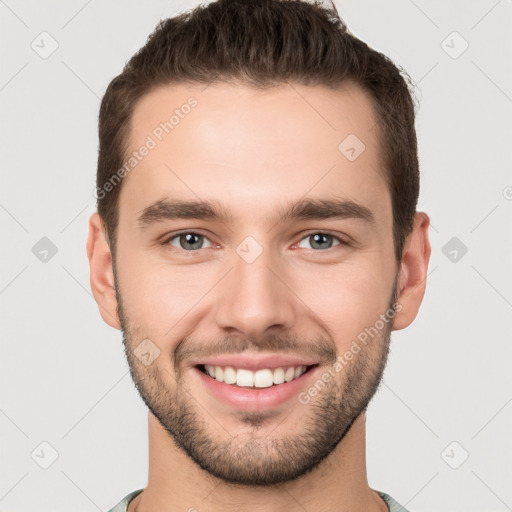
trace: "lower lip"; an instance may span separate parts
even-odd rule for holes
[[[265,388],[256,388],[242,387],[232,384],[226,384],[206,375],[202,370],[196,367],[194,369],[197,373],[204,384],[213,396],[223,402],[239,410],[254,411],[269,410],[278,407],[293,398],[297,399],[300,392],[305,388],[307,383],[320,367],[316,366],[311,368],[299,377],[291,381]]]

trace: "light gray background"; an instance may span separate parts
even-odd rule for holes
[[[122,350],[121,334],[103,323],[91,295],[85,248],[87,221],[94,208],[93,190],[96,164],[98,107],[106,86],[161,19],[197,5],[194,1],[70,0],[66,2],[1,0],[1,171],[0,216],[2,235],[0,287],[2,339],[0,424],[1,452],[0,511],[105,511],[131,491],[145,486],[147,479],[147,413],[132,384]],[[384,382],[368,413],[368,471],[370,486],[387,492],[413,511],[512,511],[511,265],[512,177],[510,173],[511,117],[511,0],[443,1],[398,0],[383,2],[338,0],[337,5],[351,31],[405,68],[416,83],[420,105],[417,124],[423,184],[418,208],[430,214],[432,252],[426,296],[418,317],[411,327],[393,335],[392,351]],[[59,251],[43,263],[31,250],[42,237],[48,237]],[[32,47],[51,49],[45,30],[59,43],[56,51],[44,60]],[[39,466],[51,463],[54,449],[59,456],[47,470]],[[462,257],[461,242],[469,249]]]

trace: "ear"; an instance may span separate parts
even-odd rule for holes
[[[89,224],[89,233],[87,243],[87,254],[90,266],[90,284],[92,292],[97,303],[103,320],[109,325],[120,330],[121,326],[117,313],[117,303],[114,285],[114,278],[110,248],[107,241],[104,225],[97,211],[90,217]]]
[[[407,238],[404,246],[398,280],[397,291],[399,305],[393,324],[393,330],[400,330],[405,328],[411,324],[417,315],[425,293],[427,273],[431,252],[431,248],[429,240],[428,231],[430,220],[427,214],[423,212],[417,212],[414,219],[413,230]]]

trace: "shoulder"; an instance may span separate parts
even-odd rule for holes
[[[139,494],[143,491],[143,489],[139,489],[130,493],[126,496],[116,505],[107,512],[126,512],[127,510],[128,505],[132,499],[133,499]]]
[[[374,489],[375,492],[381,496],[388,506],[390,512],[408,512],[408,511],[405,507],[401,505],[387,493],[377,490]]]

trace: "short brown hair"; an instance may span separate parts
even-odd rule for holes
[[[403,246],[412,229],[419,191],[419,169],[416,140],[414,103],[408,86],[409,77],[386,56],[374,50],[351,34],[332,2],[328,8],[320,2],[306,2],[302,0],[219,0],[160,22],[143,47],[129,60],[120,74],[111,81],[101,102],[99,118],[99,150],[97,176],[97,208],[105,226],[112,252],[115,256],[115,235],[118,219],[118,202],[121,185],[108,187],[109,192],[105,194],[105,186],[123,165],[128,149],[129,127],[135,104],[141,97],[160,85],[185,82],[207,84],[217,81],[235,82],[263,88],[290,82],[306,85],[318,85],[335,88],[348,81],[355,83],[370,95],[376,114],[383,169],[392,199],[394,248],[397,261],[401,259]]]

